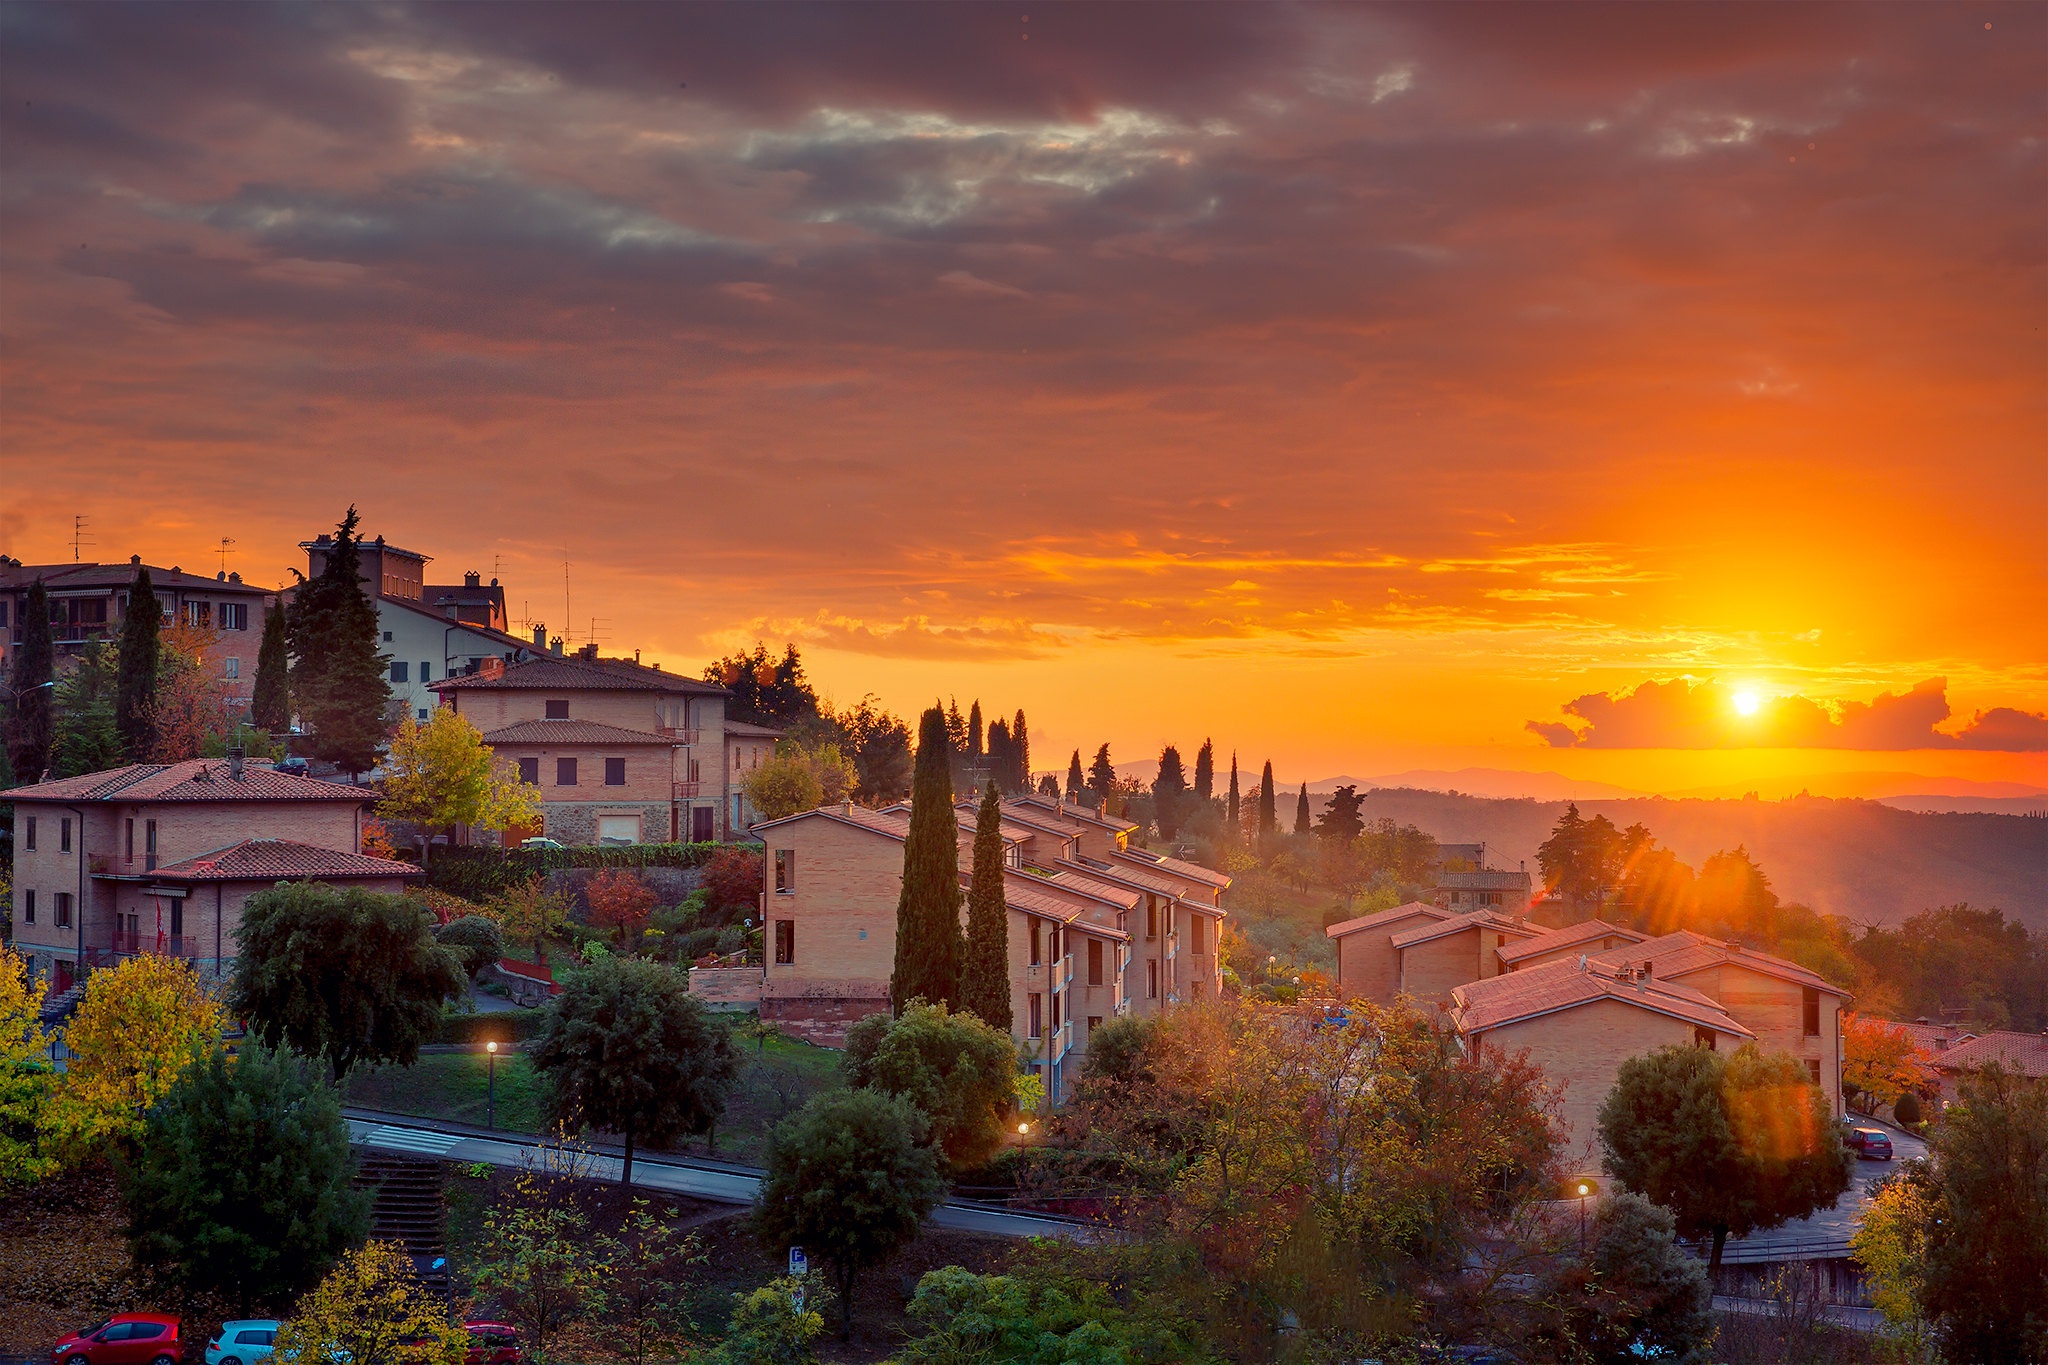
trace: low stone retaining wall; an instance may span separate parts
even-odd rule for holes
[[[688,972],[689,993],[712,1011],[738,1011],[755,1009],[760,1005],[765,972],[759,965],[728,967],[691,967]]]
[[[817,994],[763,998],[760,1003],[762,1022],[777,1024],[785,1033],[816,1045],[834,1048],[843,1048],[847,1029],[855,1022],[870,1015],[887,1013],[890,1007],[887,995]]]

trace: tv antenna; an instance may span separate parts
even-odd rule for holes
[[[570,613],[570,564],[567,554],[566,546],[563,550],[564,598],[565,606],[564,611],[565,633],[569,628],[566,623],[574,619]]]
[[[87,532],[89,516],[75,513],[73,542],[74,562],[80,562],[81,547],[93,544],[93,539]]]
[[[220,560],[220,568],[222,573],[226,573],[226,560],[230,547],[238,542],[233,538],[224,536],[219,539],[218,553]]]

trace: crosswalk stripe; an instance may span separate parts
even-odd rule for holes
[[[384,1126],[380,1126],[371,1130],[364,1140],[367,1144],[442,1156],[468,1138],[463,1134],[443,1134]]]

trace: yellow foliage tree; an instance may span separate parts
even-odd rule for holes
[[[474,724],[454,710],[438,707],[424,725],[409,718],[402,721],[385,760],[388,774],[378,812],[387,818],[411,822],[427,830],[450,830],[459,823],[492,830],[534,822],[540,815],[540,802],[536,789],[520,780],[509,764],[500,764]]]
[[[282,1360],[358,1362],[365,1365],[456,1365],[463,1360],[468,1334],[449,1322],[445,1307],[418,1282],[411,1261],[396,1242],[373,1241],[346,1256],[313,1291],[300,1301],[275,1341],[275,1357]]]
[[[549,890],[545,877],[537,875],[525,882],[516,884],[493,898],[492,905],[508,937],[516,940],[533,942],[535,964],[543,963],[543,940],[562,929],[568,914],[568,900],[564,894]]]
[[[40,983],[31,982],[24,959],[10,950],[0,949],[0,1188],[37,1181],[55,1172],[57,1162],[42,1153],[33,1135],[49,1093],[51,1072],[46,1059],[48,1040],[38,1021],[44,993]]]
[[[191,965],[183,960],[145,953],[89,976],[82,1002],[64,1034],[71,1058],[63,1080],[43,1107],[39,1126],[52,1153],[69,1165],[103,1151],[106,1143],[140,1136],[144,1113],[218,1041],[222,1018],[221,1006],[206,992]]]
[[[1892,1333],[1911,1343],[1925,1344],[1929,1327],[1922,1307],[1928,1232],[1942,1214],[1941,1199],[1914,1162],[1876,1186],[1866,1204],[1862,1222],[1849,1241],[1852,1255],[1870,1275],[1872,1299]]]
[[[860,783],[856,766],[837,746],[827,744],[812,748],[784,740],[770,760],[748,774],[742,786],[755,810],[768,820],[778,819],[826,804],[835,804],[845,800]]]
[[[1881,1104],[1894,1104],[1904,1094],[1932,1095],[1938,1086],[1938,1078],[1928,1057],[1905,1029],[1879,1019],[1852,1013],[1843,1022],[1843,1086],[1869,1096]]]

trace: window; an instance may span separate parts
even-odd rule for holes
[[[1028,997],[1028,1015],[1027,1038],[1036,1039],[1043,1037],[1042,1021],[1043,999],[1040,993],[1031,993]]]
[[[775,947],[775,963],[782,965],[793,964],[795,959],[795,921],[786,919],[777,919],[775,923],[774,943]]]
[[[556,758],[556,786],[573,787],[577,785],[577,760],[572,757]]]
[[[430,717],[429,709],[423,707],[417,709],[416,719],[421,722],[427,722]]]
[[[145,822],[145,853],[153,858],[158,853],[158,829],[156,820],[150,819]]]
[[[228,678],[237,678],[239,674],[239,658],[229,657],[224,660],[224,676]]]
[[[1030,929],[1030,965],[1036,966],[1042,964],[1042,930],[1041,921],[1035,917],[1029,917]]]
[[[1088,985],[1093,986],[1103,985],[1103,945],[1101,940],[1091,938],[1088,942],[1087,960],[1088,964]]]
[[[570,718],[569,701],[565,699],[550,699],[545,702],[545,718],[551,720],[565,720]]]
[[[247,604],[243,603],[220,603],[219,624],[222,630],[243,631],[247,629]]]
[[[540,759],[536,757],[522,757],[517,760],[519,778],[523,783],[538,786],[539,782]]]
[[[1819,993],[1817,989],[1808,987],[1802,990],[1802,1006],[1803,1032],[1805,1037],[1818,1037],[1820,1033],[1820,1008]]]
[[[187,623],[192,627],[210,628],[212,616],[212,603],[204,601],[187,601],[186,606]]]
[[[1087,1016],[1087,1035],[1091,1038],[1094,1031],[1101,1026],[1103,1020],[1102,1016]]]
[[[736,747],[733,751],[733,770],[736,772],[741,770],[741,751]]]
[[[1713,1029],[1705,1026],[1695,1026],[1694,1033],[1694,1041],[1695,1045],[1710,1051],[1716,1050],[1716,1036]]]
[[[775,851],[775,889],[778,894],[792,894],[796,891],[795,882],[795,849],[780,849]]]
[[[4,627],[8,625],[9,615],[9,605],[8,601],[4,599],[0,599],[0,627]]]
[[[418,678],[420,683],[424,684],[432,681],[431,661],[421,661],[419,665]]]
[[[1056,1035],[1061,1028],[1062,1014],[1062,994],[1055,993],[1050,996],[1050,1016],[1049,1021],[1051,1029]]]
[[[32,816],[26,819],[25,842],[25,849],[33,851],[37,846],[37,818]]]
[[[393,661],[390,666],[390,681],[398,683],[404,683],[409,681],[409,665],[403,661]]]
[[[387,643],[393,642],[393,631],[386,630],[382,632],[382,642]]]
[[[1805,1062],[1811,1082],[1816,1086],[1821,1085],[1821,1073],[1819,1060],[1809,1060]]]
[[[694,783],[701,781],[701,760],[692,756],[688,761],[687,780]]]
[[[1206,951],[1204,946],[1205,940],[1205,922],[1204,917],[1198,914],[1194,914],[1189,917],[1189,926],[1191,951],[1198,953]]]
[[[60,852],[67,853],[72,852],[72,820],[68,817],[60,819]]]
[[[35,890],[31,888],[25,888],[23,904],[25,924],[34,924],[36,920]]]
[[[71,923],[72,894],[67,892],[60,892],[55,894],[55,926],[59,928],[69,927]]]
[[[1158,934],[1157,911],[1156,898],[1148,894],[1146,909],[1146,927],[1145,936],[1148,940],[1156,939]]]
[[[1158,963],[1157,959],[1147,960],[1147,998],[1154,999],[1158,998]]]
[[[626,760],[622,758],[605,758],[604,763],[604,782],[606,786],[626,786]]]
[[[640,841],[640,817],[636,815],[599,816],[598,823],[598,843],[604,846],[620,846],[636,844]]]
[[[132,862],[134,855],[134,847],[135,823],[133,818],[127,818],[125,822],[124,847],[124,857],[126,861]]]

